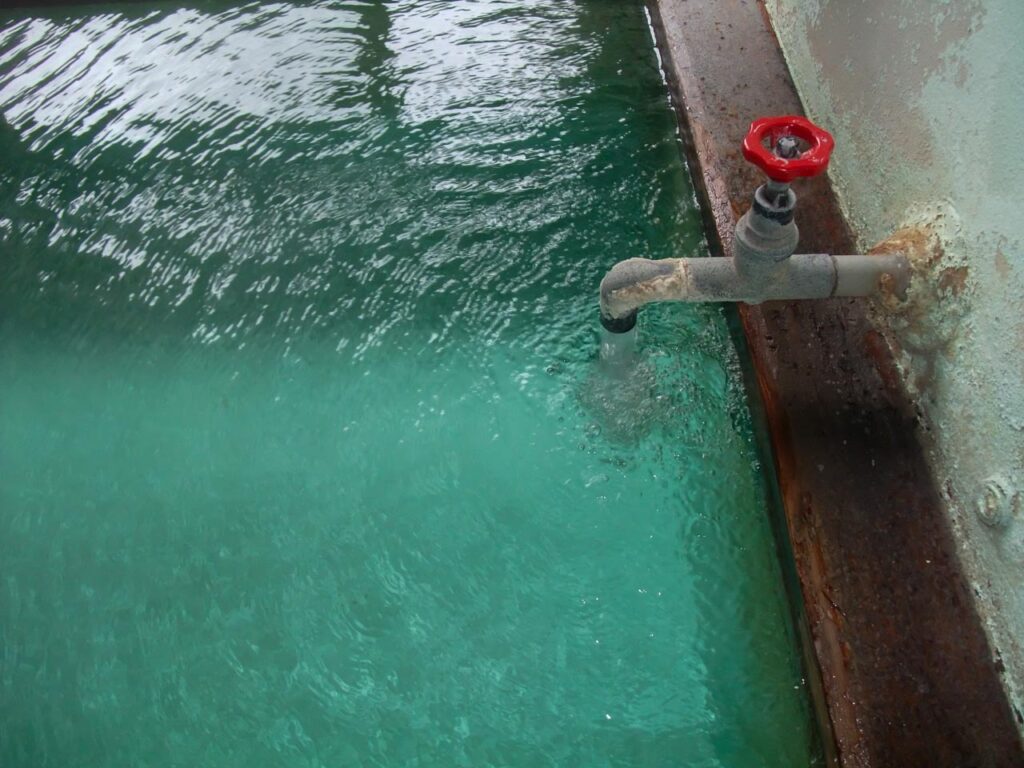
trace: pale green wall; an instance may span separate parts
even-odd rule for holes
[[[851,223],[865,249],[908,222],[943,211],[945,256],[936,270],[944,299],[929,324],[948,327],[930,339],[927,333],[888,329],[906,364],[909,382],[924,411],[933,462],[993,644],[1007,666],[1006,683],[1018,712],[1024,712],[1024,521],[1020,495],[1024,473],[1024,169],[1024,3],[1020,0],[972,0],[964,2],[931,2],[904,0],[765,0],[808,115],[834,133],[837,143],[830,174]],[[1005,517],[986,525],[975,510],[993,476],[1009,493],[1000,501]]]

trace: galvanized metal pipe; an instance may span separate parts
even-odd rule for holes
[[[903,254],[836,256],[828,254],[796,254],[752,272],[747,270],[738,271],[735,259],[730,257],[693,258],[654,260],[635,258],[619,262],[607,274],[600,285],[600,303],[602,320],[608,329],[624,331],[632,327],[637,310],[646,304],[657,301],[732,302],[757,303],[768,300],[818,299],[869,295],[880,288],[883,275],[890,275],[894,290],[899,291],[909,278],[909,263]]]

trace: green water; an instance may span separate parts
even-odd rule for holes
[[[606,268],[624,256],[664,257],[701,250],[699,222],[646,18],[640,2],[409,0],[404,2],[168,3],[7,12],[0,15],[0,718],[0,766],[104,766],[806,766],[818,760],[734,349],[720,308],[676,305],[644,311],[637,363],[616,379],[598,363],[595,289]]]

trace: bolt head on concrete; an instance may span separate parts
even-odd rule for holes
[[[989,527],[996,529],[1004,529],[1009,525],[1015,515],[1019,513],[1021,504],[1020,492],[1005,478],[999,475],[993,475],[984,482],[983,487],[976,504],[976,512],[982,523]]]

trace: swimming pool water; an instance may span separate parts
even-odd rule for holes
[[[800,766],[819,760],[774,550],[744,392],[725,318],[716,306],[659,306],[643,313],[637,367],[612,383],[597,358],[596,286],[607,267],[625,256],[664,257],[701,251],[700,223],[643,6],[638,2],[539,0],[149,4],[6,11],[0,17],[0,766]]]

